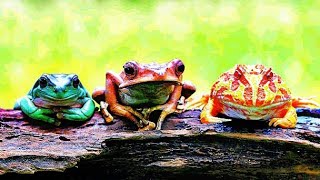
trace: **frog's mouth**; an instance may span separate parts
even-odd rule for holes
[[[76,102],[78,95],[76,94],[74,94],[63,98],[53,97],[55,96],[46,95],[40,96],[42,97],[38,99],[41,99],[45,103],[52,104],[63,105],[67,105],[74,104]]]
[[[290,101],[290,99],[286,99],[288,100],[285,100],[270,104],[262,106],[254,106],[256,105],[249,106],[238,104],[234,102],[227,101],[221,100],[221,103],[225,105],[226,106],[238,109],[245,110],[264,110],[273,109],[277,108],[286,104]]]
[[[149,86],[158,85],[168,86],[175,85],[182,85],[182,83],[177,81],[169,80],[165,80],[167,81],[148,81],[132,82],[128,81],[127,83],[124,83],[119,86],[120,89],[123,88],[131,87],[136,86],[146,86],[151,85]]]

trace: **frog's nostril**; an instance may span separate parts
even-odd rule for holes
[[[55,87],[54,90],[54,92],[58,93],[61,92],[66,92],[67,91],[66,88],[62,87]]]

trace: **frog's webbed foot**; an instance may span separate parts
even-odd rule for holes
[[[110,112],[119,116],[124,117],[130,120],[134,123],[136,124],[139,129],[144,130],[142,129],[146,126],[149,126],[144,129],[152,128],[152,122],[149,121],[145,119],[145,118],[142,114],[135,110],[131,107],[130,106],[126,106],[119,104],[112,105],[114,106],[109,105],[109,108]]]
[[[106,102],[102,101],[100,101],[100,110],[102,114],[102,115],[105,120],[107,124],[112,123],[114,118],[113,117],[109,112],[107,109],[108,108],[108,104]],[[141,119],[137,122],[140,124],[142,124],[142,128],[140,129],[145,129],[149,128],[147,126],[149,125],[149,121],[148,121],[144,119]],[[136,115],[139,116],[141,115],[133,111],[131,113]],[[143,127],[144,125],[148,125],[144,127]],[[127,117],[127,118],[131,119],[128,117]]]
[[[297,115],[294,107],[290,107],[290,108],[287,113],[283,118],[272,118],[269,123],[269,126],[273,126],[276,127],[278,126],[282,128],[294,128],[297,122]]]
[[[161,110],[162,111],[158,119],[157,123],[156,130],[161,130],[161,127],[164,120],[168,115],[172,113],[177,112],[177,104],[175,103],[168,103],[170,104],[165,104],[156,106],[149,108],[143,109],[142,115],[143,113],[145,117],[145,119],[149,119],[150,114],[154,111],[159,110]]]
[[[138,131],[142,131],[153,130],[155,127],[155,123],[154,123],[150,121],[148,121],[148,124],[143,127],[138,129]]]

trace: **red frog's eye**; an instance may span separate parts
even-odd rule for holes
[[[123,65],[124,71],[126,75],[129,79],[131,79],[135,77],[137,73],[137,66],[132,62],[127,62],[124,66]]]
[[[185,67],[182,61],[180,59],[178,62],[177,60],[175,71],[176,71],[176,75],[178,75],[178,76],[182,74],[184,72],[185,68]]]
[[[273,80],[272,79],[274,75],[271,68],[266,72],[266,73],[265,77],[269,80]]]
[[[238,69],[236,69],[234,73],[234,77],[236,80],[240,80],[242,76],[242,72]]]
[[[41,88],[42,88],[46,87],[48,83],[47,84],[47,79],[45,77],[41,77],[39,80],[40,89]]]
[[[76,88],[79,86],[80,82],[77,76],[74,76],[72,82],[73,80],[73,87]]]

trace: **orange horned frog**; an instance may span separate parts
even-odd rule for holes
[[[204,106],[200,116],[202,123],[215,123],[225,121],[220,118],[215,117],[219,114],[223,114],[229,117],[250,120],[269,120],[269,126],[278,126],[284,128],[294,128],[297,122],[297,116],[295,108],[300,107],[319,107],[318,104],[310,99],[292,98],[290,91],[279,75],[273,72],[271,68],[268,68],[263,65],[236,65],[235,67],[222,74],[212,86],[210,95],[204,95],[200,101],[192,102],[188,107],[197,107]]]

